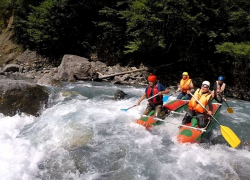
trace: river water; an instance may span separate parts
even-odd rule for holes
[[[234,114],[228,114],[226,105],[224,103],[218,118],[220,124],[231,128],[243,143],[236,149],[231,148],[221,135],[219,126],[214,129],[209,140],[199,144],[179,144],[176,140],[178,132],[178,126],[168,123],[155,127],[149,132],[145,128],[136,124],[135,120],[139,118],[148,102],[142,102],[140,106],[135,107],[125,112],[120,110],[134,105],[138,100],[144,91],[145,87],[128,86],[94,82],[77,82],[75,83],[66,83],[61,87],[47,87],[51,94],[48,108],[44,110],[40,117],[27,116],[23,114],[12,117],[7,117],[0,114],[0,180],[31,180],[38,179],[47,180],[51,179],[70,180],[93,180],[98,179],[137,180],[206,179],[230,180],[249,179],[250,175],[250,123],[250,102],[228,99],[228,105],[234,109]],[[113,100],[114,92],[119,89],[128,94],[126,99],[119,101]],[[167,117],[168,122],[181,123],[183,116],[177,117]],[[170,101],[177,97],[170,97]]]

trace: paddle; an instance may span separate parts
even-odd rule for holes
[[[223,100],[226,104],[228,108],[227,109],[228,113],[234,113],[233,109],[230,107],[228,105],[225,98],[220,94],[222,93],[219,93],[219,94]]]
[[[228,108],[227,109],[228,113],[234,113],[233,109],[230,107],[228,105],[224,98],[223,99],[226,104]]]
[[[126,112],[127,111],[132,108],[136,106],[137,105],[133,105],[133,106],[126,109],[119,109]],[[149,100],[158,95],[158,94],[155,95],[147,99],[142,100],[144,101],[145,100]]]
[[[161,121],[167,123],[168,123],[179,126],[184,127],[186,127],[192,129],[198,130],[204,132],[205,132],[207,131],[203,128],[197,128],[185,125],[181,124],[174,123],[170,122],[168,122],[165,120],[163,120],[159,118],[154,117],[154,118],[150,116],[142,115],[144,117],[148,117],[152,118],[156,121],[157,119],[157,121]]]
[[[224,138],[231,146],[231,147],[235,148],[239,145],[241,141],[240,140],[231,129],[225,126],[222,126],[218,121],[213,115],[210,116],[219,124],[221,129],[221,133]],[[208,113],[208,111],[199,101],[196,97],[195,98],[191,92],[190,95],[205,109]]]
[[[173,95],[173,94],[168,95],[170,96],[167,95],[163,96],[163,102],[166,102],[169,98],[169,97]]]

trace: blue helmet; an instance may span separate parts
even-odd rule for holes
[[[218,80],[223,81],[224,80],[223,76],[219,76],[218,79]]]

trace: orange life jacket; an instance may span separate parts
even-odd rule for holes
[[[196,97],[203,106],[206,107],[207,104],[211,97],[211,93],[209,92],[203,94],[201,89],[197,89],[195,93],[194,92],[194,97]],[[196,111],[194,112],[204,113],[206,110],[193,98],[192,97],[188,105],[189,107],[189,109]]]
[[[189,86],[191,82],[191,78],[190,80],[188,75],[187,78],[185,80],[181,79],[180,84],[180,88],[182,88],[181,91],[185,93],[187,93],[187,90],[190,90],[190,87]]]
[[[160,92],[158,88],[158,85],[155,85],[152,89],[149,85],[146,90],[146,94],[147,98],[149,98],[159,93]],[[158,104],[162,103],[163,97],[162,95],[158,96],[160,95],[156,96],[153,98],[147,101],[151,104]]]

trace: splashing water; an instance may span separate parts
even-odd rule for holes
[[[232,179],[248,179],[250,175],[250,156],[248,142],[250,142],[250,123],[249,116],[250,102],[228,99],[228,105],[234,109],[234,114],[227,113],[227,108],[224,104],[218,119],[222,125],[230,127],[242,141],[243,145],[236,149],[230,147],[221,135],[219,126],[212,131],[212,135],[208,142],[197,144],[179,144],[176,140],[179,128],[175,125],[166,123],[156,127],[149,131],[135,123],[146,106],[146,101],[126,112],[119,110],[133,106],[144,92],[145,88],[141,87],[118,85],[112,85],[108,83],[86,82],[66,83],[62,88],[48,87],[51,92],[49,108],[45,109],[40,117],[34,117],[25,115],[10,117],[6,117],[0,114],[0,139],[1,143],[0,154],[0,179],[18,180],[23,179],[27,180],[40,179],[62,179],[66,180],[77,179],[122,179],[126,180],[131,179],[142,180],[151,179]],[[128,94],[126,99],[119,101],[113,100],[113,95],[118,88]],[[177,117],[168,117],[166,121],[180,123],[183,116]],[[176,97],[171,96],[168,101],[174,100]]]

